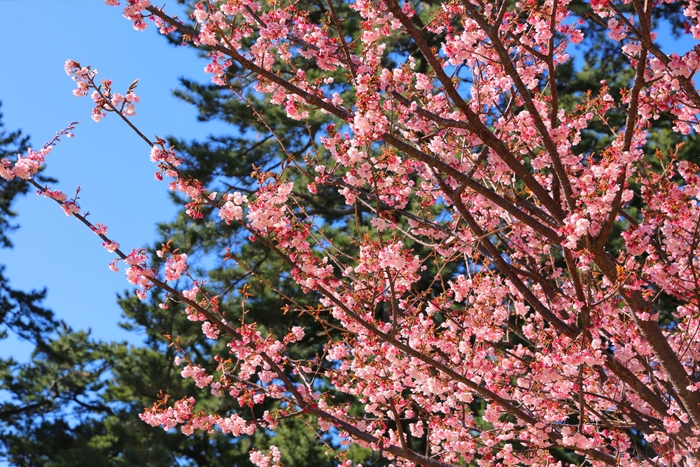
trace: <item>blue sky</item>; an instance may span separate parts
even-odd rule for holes
[[[133,121],[148,137],[174,135],[183,138],[202,138],[211,132],[224,131],[221,125],[196,122],[196,109],[171,96],[180,76],[206,81],[210,79],[202,72],[206,62],[193,51],[170,46],[151,24],[145,32],[135,31],[130,22],[122,17],[120,8],[108,7],[100,0],[0,0],[4,21],[0,33],[0,99],[6,131],[20,129],[31,137],[32,147],[39,148],[72,120],[80,122],[72,139],[64,139],[49,156],[45,173],[59,180],[57,187],[70,195],[81,185],[81,208],[90,212],[92,221],[108,224],[110,236],[121,244],[124,251],[151,243],[155,236],[155,223],[170,220],[177,209],[167,198],[167,184],[154,179],[155,166],[149,161],[149,147],[112,114],[97,125],[91,119],[91,99],[73,97],[74,84],[62,68],[68,57],[99,70],[98,78],[112,78],[114,90],[123,93],[134,79],[140,78],[137,94],[142,98]],[[142,338],[117,327],[121,314],[115,295],[130,287],[122,271],[113,273],[107,267],[113,256],[104,250],[98,237],[74,219],[67,217],[55,203],[32,193],[16,202],[17,221],[21,226],[11,237],[15,245],[14,250],[0,250],[0,264],[4,264],[12,286],[21,290],[49,288],[45,304],[75,329],[92,329],[94,337],[107,340],[126,340],[137,344]],[[0,356],[12,355],[21,360],[28,358],[32,346],[10,338],[0,342]]]

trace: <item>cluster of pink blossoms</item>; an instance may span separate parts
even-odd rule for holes
[[[28,150],[28,154],[24,156],[18,155],[14,163],[4,157],[0,162],[0,176],[7,180],[11,180],[16,177],[28,180],[32,178],[38,172],[45,160],[46,155],[51,151],[52,146],[49,146],[39,151],[35,151],[31,149]]]
[[[111,87],[112,83],[111,80],[103,80],[100,86],[95,83],[95,78],[97,74],[97,70],[93,70],[89,67],[82,67],[79,62],[70,59],[65,62],[64,69],[74,82],[76,83],[77,87],[73,92],[75,96],[80,97],[88,95],[90,89],[93,89],[91,97],[95,103],[92,114],[92,118],[96,123],[106,116],[106,112],[117,112],[126,117],[136,115],[135,104],[139,102],[140,98],[134,92],[138,80],[134,81],[128,89],[125,95],[118,93],[113,93]]]

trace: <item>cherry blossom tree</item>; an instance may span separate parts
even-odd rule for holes
[[[123,95],[113,90],[110,80],[97,81],[95,70],[70,59],[65,68],[77,84],[76,96],[92,95],[94,121],[116,112],[150,146],[157,177],[188,198],[187,213],[197,219],[212,211],[220,223],[240,223],[249,237],[288,264],[288,274],[320,305],[291,307],[273,312],[305,314],[334,332],[315,359],[295,359],[289,349],[307,338],[303,326],[291,326],[283,336],[262,330],[253,320],[230,321],[224,306],[188,268],[188,255],[166,243],[156,252],[164,267],[154,268],[145,250],[123,251],[104,225],[89,222],[77,200],[33,180],[58,137],[43,149],[1,163],[0,176],[23,179],[91,228],[116,257],[110,268],[122,267],[143,298],[156,286],[167,294],[161,308],[183,302],[190,320],[201,321],[204,337],[225,342],[228,350],[214,363],[197,361],[173,336],[183,377],[193,379],[197,386],[257,414],[252,422],[238,414],[201,410],[193,397],[172,401],[165,395],[141,417],[150,424],[184,432],[219,430],[232,436],[274,429],[279,420],[301,414],[313,416],[320,428],[348,442],[372,448],[397,465],[548,465],[560,462],[559,450],[570,453],[569,461],[594,465],[697,465],[700,448],[700,322],[698,165],[679,156],[680,146],[664,153],[648,146],[649,130],[659,117],[672,121],[674,132],[689,138],[699,130],[700,96],[692,79],[700,63],[699,47],[682,55],[664,52],[654,32],[654,2],[593,0],[586,18],[574,17],[566,0],[509,2],[462,0],[433,5],[408,2],[358,0],[348,6],[360,20],[360,31],[347,31],[333,1],[318,5],[319,11],[298,10],[294,2],[201,1],[192,13],[194,28],[146,0],[128,0],[123,14],[140,30],[151,20],[164,35],[173,33],[209,53],[212,82],[235,92],[265,121],[265,108],[254,107],[252,96],[302,122],[319,112],[327,116],[328,126],[306,154],[289,153],[285,165],[269,172],[251,167],[258,188],[253,193],[214,192],[179,169],[180,159],[164,140],[143,135],[129,118],[138,108],[134,82]],[[580,20],[604,26],[626,59],[632,85],[615,94],[604,83],[599,92],[582,94],[574,106],[561,103],[556,77],[573,45],[583,41]],[[331,185],[355,208],[353,245],[341,245],[328,236],[324,220],[306,211],[305,196]],[[580,151],[581,134],[593,127],[607,143],[600,151]],[[696,2],[683,3],[687,35],[700,39]],[[250,460],[260,466],[280,465],[281,453],[274,446],[269,452],[251,451]],[[291,173],[310,177],[304,194],[293,190]],[[274,411],[254,411],[271,399],[282,402]],[[414,52],[403,55],[390,46],[400,40]],[[340,394],[351,396],[364,405],[359,413]],[[308,79],[310,67],[322,71],[323,79]],[[242,92],[241,82],[254,80],[254,91]],[[221,253],[235,262],[236,250]],[[285,135],[274,134],[282,149]]]

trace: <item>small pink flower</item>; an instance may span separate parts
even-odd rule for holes
[[[80,209],[76,202],[72,201],[69,201],[62,203],[61,207],[67,216],[71,216],[74,214],[79,213]]]
[[[108,252],[113,253],[119,248],[119,244],[117,242],[111,241],[106,241],[108,242],[103,242],[102,245]]]

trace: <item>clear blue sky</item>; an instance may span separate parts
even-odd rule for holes
[[[167,183],[154,181],[155,166],[149,161],[149,147],[112,114],[97,125],[90,119],[91,99],[73,97],[74,84],[62,69],[68,57],[98,69],[98,77],[112,79],[115,90],[123,93],[134,79],[140,78],[137,94],[142,98],[133,121],[148,137],[174,135],[185,138],[202,138],[211,132],[226,131],[222,126],[196,123],[196,109],[172,97],[172,90],[178,86],[178,77],[183,76],[204,81],[210,79],[202,72],[206,62],[193,51],[170,46],[151,24],[145,32],[134,31],[130,22],[122,17],[120,8],[108,7],[100,0],[0,0],[0,10],[4,19],[0,35],[0,97],[6,130],[20,129],[31,137],[32,147],[40,147],[71,121],[80,121],[73,139],[64,139],[48,158],[46,174],[59,179],[58,188],[70,194],[81,185],[81,207],[91,212],[91,220],[109,225],[109,235],[121,244],[124,251],[151,243],[155,237],[155,223],[172,219],[176,209],[167,198]],[[113,273],[107,267],[113,256],[104,250],[98,237],[74,219],[66,217],[55,203],[31,193],[15,205],[21,227],[11,237],[15,245],[14,250],[0,250],[0,264],[5,264],[12,287],[23,290],[49,288],[45,305],[76,329],[92,329],[94,337],[107,340],[127,340],[137,344],[142,337],[121,330],[117,325],[121,315],[115,295],[129,287],[123,272]],[[12,355],[21,360],[28,358],[32,346],[11,339],[0,342],[0,356]]]

